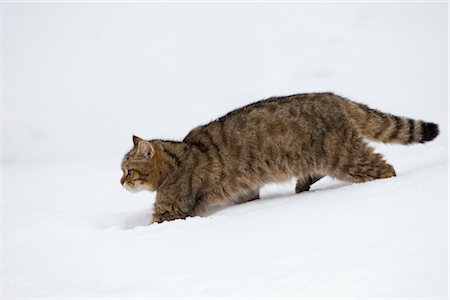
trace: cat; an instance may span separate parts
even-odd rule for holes
[[[133,135],[133,148],[124,156],[121,166],[123,173],[121,184],[130,191],[148,190],[157,192],[151,221],[156,223],[205,214],[214,206],[226,203],[242,203],[259,198],[259,188],[267,183],[286,181],[297,177],[295,192],[309,191],[311,185],[325,176],[353,183],[358,183],[396,176],[395,169],[363,139],[395,144],[425,143],[436,138],[440,132],[437,124],[387,114],[331,93],[309,93],[280,97],[275,97],[253,103],[233,111],[205,125],[194,128],[182,141],[145,140]]]

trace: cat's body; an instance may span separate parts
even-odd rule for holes
[[[206,125],[195,128],[180,142],[156,140],[147,141],[134,137],[134,148],[125,155],[122,164],[124,174],[121,183],[130,190],[145,189],[158,192],[154,207],[153,222],[159,222],[197,215],[207,212],[210,207],[229,201],[239,203],[258,198],[259,188],[266,183],[286,181],[297,177],[296,193],[309,190],[309,186],[324,176],[328,176],[350,182],[361,182],[395,176],[394,168],[384,161],[381,154],[375,154],[363,138],[389,143],[405,144],[422,143],[434,139],[439,133],[437,125],[382,113],[330,93],[316,93],[272,98],[254,103],[234,111]]]

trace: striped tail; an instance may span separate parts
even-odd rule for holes
[[[404,144],[423,143],[434,140],[439,134],[439,128],[437,124],[393,115],[385,113],[372,109],[365,105],[353,102],[350,102],[350,105],[347,110],[351,118],[354,120],[364,136],[368,139],[385,143],[396,144]]]

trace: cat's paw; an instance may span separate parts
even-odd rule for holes
[[[167,221],[171,221],[176,219],[180,219],[184,218],[180,216],[175,216],[175,215],[168,211],[165,211],[165,212],[153,214],[151,223],[161,223]]]

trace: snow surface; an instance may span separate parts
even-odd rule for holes
[[[448,297],[448,203],[447,4],[350,3],[342,4],[319,3],[147,4],[3,3],[2,214],[2,297],[29,297],[54,298],[157,297],[207,298],[216,297],[315,297],[405,297]],[[351,184],[324,178],[309,191],[295,196],[293,183],[264,187],[261,200],[224,208],[210,215],[148,226],[155,194],[144,192],[132,195],[120,186],[120,160],[131,145],[131,133],[152,137],[180,139],[194,126],[210,121],[232,109],[264,97],[312,91],[332,91],[384,111],[440,123],[441,135],[428,145],[403,146],[374,145],[396,169],[398,177],[361,184]]]
[[[444,297],[447,292],[447,165],[446,146],[425,146],[385,149],[391,162],[397,167],[398,177],[364,184],[350,184],[327,180],[317,183],[311,191],[298,195],[293,194],[294,185],[270,186],[263,191],[261,200],[227,208],[203,218],[197,217],[149,226],[153,196],[148,193],[130,194],[118,185],[120,173],[113,161],[40,164],[29,166],[9,166],[4,168],[4,181],[3,207],[4,211],[3,250],[4,295],[14,297],[82,297],[251,297]]]

